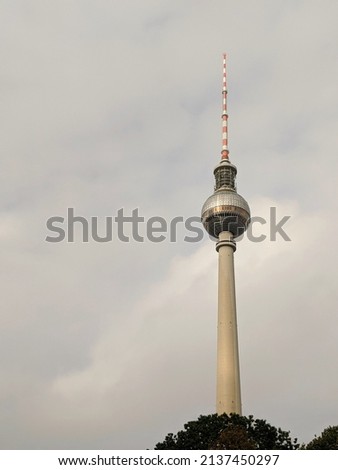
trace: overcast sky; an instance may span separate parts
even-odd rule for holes
[[[238,169],[238,190],[249,202],[253,215],[269,218],[270,207],[277,207],[277,218],[292,216],[284,227],[292,241],[269,240],[269,223],[256,231],[268,235],[268,239],[256,244],[244,237],[235,253],[243,412],[265,420],[306,442],[329,425],[338,425],[337,205],[338,91],[338,3],[334,0],[183,0],[2,0],[0,13],[1,101],[0,236],[1,240],[0,417],[0,447],[32,449],[150,449],[168,433],[180,430],[187,421],[215,411],[217,279],[217,255],[214,244],[206,236],[198,243],[184,242],[185,229],[179,228],[176,242],[119,242],[114,225],[113,241],[82,243],[79,230],[74,243],[46,243],[48,217],[67,217],[67,208],[73,207],[77,215],[99,217],[102,231],[105,216],[115,216],[121,207],[128,216],[135,207],[143,217],[160,216],[169,221],[176,216],[199,216],[202,204],[213,191],[213,169],[220,159],[222,52],[228,53],[229,122],[230,158]]]

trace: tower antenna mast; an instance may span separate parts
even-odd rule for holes
[[[221,154],[222,156],[222,160],[229,160],[228,139],[228,124],[227,101],[227,86],[226,63],[226,55],[224,52],[223,57],[223,76],[222,99],[222,150]]]

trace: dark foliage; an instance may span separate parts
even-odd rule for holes
[[[331,426],[326,428],[319,437],[315,437],[304,449],[311,450],[338,450],[338,426]]]
[[[175,435],[171,433],[167,435],[164,441],[157,444],[154,450],[201,450],[216,449],[273,450],[277,450],[281,449],[292,450],[298,449],[297,439],[292,439],[289,432],[280,430],[270,425],[265,420],[255,419],[251,416],[246,417],[235,414],[227,415],[226,414],[220,415],[214,414],[205,416],[201,415],[196,421],[190,421],[184,425],[184,430],[180,431]]]

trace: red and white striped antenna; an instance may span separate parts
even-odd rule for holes
[[[227,102],[227,92],[226,69],[226,55],[224,52],[223,57],[223,76],[222,99],[222,149],[221,156],[222,160],[229,160],[228,139],[228,125]]]

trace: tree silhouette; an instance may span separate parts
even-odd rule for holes
[[[310,443],[308,443],[305,449],[310,450],[338,450],[338,426],[330,426],[325,429],[319,437],[315,437]]]
[[[247,417],[235,414],[227,415],[225,414],[221,415],[214,414],[210,415],[202,415],[195,421],[190,421],[184,425],[184,430],[180,431],[176,434],[169,433],[166,437],[164,441],[159,443],[155,446],[155,450],[192,450],[225,449],[238,450],[242,449],[249,450],[280,450],[278,449],[293,450],[298,449],[297,439],[291,439],[289,431],[284,431],[269,424],[265,420],[255,419],[251,415]]]

